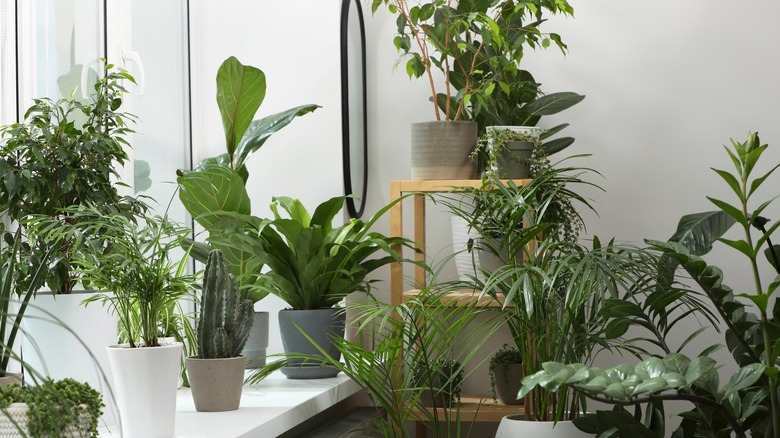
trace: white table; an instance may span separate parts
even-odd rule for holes
[[[181,388],[177,394],[176,429],[176,437],[211,437],[220,438],[243,437],[275,437],[302,423],[317,414],[357,393],[361,389],[358,385],[342,374],[334,378],[309,380],[298,380],[288,379],[278,372],[255,385],[245,386],[242,395],[240,407],[237,411],[212,413],[196,412],[189,388]],[[108,428],[101,428],[99,436],[120,436],[118,425]]]

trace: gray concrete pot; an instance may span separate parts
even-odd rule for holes
[[[477,178],[477,169],[469,156],[476,146],[478,138],[476,122],[452,121],[435,121],[429,122],[412,123],[411,130],[412,180],[473,179]]]
[[[530,177],[530,161],[535,147],[532,142],[507,142],[506,147],[506,151],[499,156],[497,161],[499,177],[503,179],[524,179]]]
[[[246,369],[255,369],[263,367],[266,363],[266,357],[269,340],[269,312],[255,312],[253,325],[250,331],[250,335],[241,353],[246,359]]]
[[[319,350],[302,334],[301,330],[314,340],[314,342],[336,359],[340,359],[341,354],[335,347],[332,341],[333,337],[344,337],[346,314],[343,309],[335,308],[328,309],[300,310],[280,310],[279,315],[279,325],[283,346],[286,353],[297,353],[322,356]],[[334,377],[340,372],[336,368],[311,364],[306,364],[299,361],[292,365],[282,368],[282,373],[290,379],[313,379]]]
[[[517,398],[518,393],[522,385],[523,373],[523,367],[522,363],[513,363],[511,364],[499,364],[494,367],[494,373],[496,396],[504,405],[517,405],[522,404],[523,400]]]
[[[240,404],[246,357],[241,356],[233,358],[207,359],[200,359],[196,357],[186,357],[186,364],[192,396],[195,404],[196,410],[200,412],[219,412],[237,410]]]

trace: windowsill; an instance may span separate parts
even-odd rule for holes
[[[257,384],[244,386],[240,407],[237,411],[221,412],[196,412],[189,388],[181,388],[177,394],[175,437],[210,437],[277,436],[295,427],[323,411],[357,393],[361,389],[358,385],[342,374],[334,378],[309,380],[299,380],[287,379],[278,371]],[[119,436],[118,425],[107,429],[100,429],[100,436]]]

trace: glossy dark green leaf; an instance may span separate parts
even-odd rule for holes
[[[734,225],[735,221],[729,214],[723,211],[712,211],[686,215],[681,218],[678,224],[677,230],[673,236],[668,240],[671,242],[677,242],[685,246],[692,254],[701,256],[708,253],[712,248],[712,244],[729,229]]]
[[[525,110],[529,115],[536,116],[543,116],[556,114],[569,108],[584,100],[585,96],[572,92],[559,92],[545,95],[526,105]]]

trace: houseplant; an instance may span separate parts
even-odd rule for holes
[[[97,426],[103,405],[100,393],[87,384],[68,379],[56,381],[46,379],[34,386],[23,386],[13,385],[0,389],[0,426],[0,436],[52,436],[77,438],[86,437],[98,438]]]
[[[376,269],[390,263],[403,261],[390,246],[400,244],[412,247],[408,240],[400,237],[386,237],[369,229],[393,204],[384,207],[366,222],[354,218],[337,228],[332,223],[343,207],[344,197],[340,196],[322,202],[311,215],[299,200],[286,197],[274,197],[271,206],[275,218],[269,221],[251,217],[243,217],[244,222],[256,226],[256,230],[246,233],[235,233],[215,241],[232,249],[253,254],[257,261],[268,267],[269,271],[261,276],[251,288],[258,288],[264,293],[273,293],[289,305],[290,309],[280,311],[279,320],[285,352],[317,353],[302,332],[308,333],[321,345],[329,343],[331,337],[343,337],[345,313],[335,306],[347,295],[356,291],[367,291],[373,281],[365,277]],[[334,377],[339,369],[295,363],[282,370],[289,378],[313,378]],[[338,351],[330,349],[334,356]]]
[[[166,344],[159,341],[160,323],[169,304],[192,295],[195,277],[187,274],[187,254],[178,262],[172,261],[172,253],[179,249],[190,230],[171,221],[167,217],[151,216],[146,209],[136,217],[128,217],[120,213],[105,213],[94,207],[73,206],[66,209],[68,216],[77,219],[72,222],[65,222],[54,219],[38,218],[41,232],[60,239],[84,239],[97,235],[101,236],[102,246],[92,245],[75,259],[83,279],[104,294],[94,299],[103,301],[118,315],[119,323],[128,336],[128,343],[106,347],[114,381],[123,437],[172,436],[174,428],[175,398],[182,344],[177,342]],[[135,311],[139,312],[140,327],[133,325]],[[155,412],[155,416],[149,419],[148,412]]]
[[[652,247],[662,252],[662,268],[659,272],[660,286],[639,299],[628,297],[611,301],[607,308],[612,336],[621,336],[631,325],[647,331],[640,339],[662,350],[658,355],[631,342],[641,360],[636,366],[622,365],[606,370],[562,363],[546,363],[537,373],[526,377],[521,393],[540,386],[550,390],[567,387],[574,388],[589,397],[617,405],[615,410],[586,415],[575,424],[581,429],[595,434],[610,429],[617,436],[642,433],[646,436],[664,433],[664,400],[683,400],[693,403],[693,410],[681,414],[683,420],[673,436],[753,436],[780,437],[780,407],[778,400],[778,375],[780,307],[775,300],[774,311],[769,311],[769,301],[780,283],[776,274],[780,272],[780,247],[771,243],[771,236],[780,225],[777,221],[767,228],[768,220],[762,216],[775,198],[753,206],[754,196],[780,164],[773,165],[766,173],[754,174],[768,145],[761,145],[758,135],[754,133],[743,143],[732,140],[732,148],[725,148],[736,170],[731,172],[713,168],[736,196],[737,203],[707,197],[720,210],[687,215],[681,219],[676,232],[668,242],[647,241]],[[687,344],[703,331],[704,327],[687,336],[679,348],[673,350],[667,337],[674,332],[677,322],[695,312],[689,308],[673,313],[685,296],[699,296],[694,292],[674,287],[673,278],[678,267],[682,267],[725,326],[725,339],[739,369],[724,386],[720,385],[717,371],[718,363],[709,356],[718,346],[711,347],[694,357],[680,353]],[[715,242],[721,242],[746,256],[753,278],[753,293],[738,294],[724,283],[723,272],[703,259]],[[775,271],[767,284],[761,274],[758,261],[762,251]],[[737,240],[721,237],[735,224],[739,224],[744,238]],[[648,403],[644,422],[638,408],[641,403]],[[637,406],[637,414],[631,415],[621,406]]]
[[[241,299],[236,280],[228,271],[221,251],[213,250],[209,255],[204,273],[199,324],[197,328],[198,356],[187,358],[187,370],[189,375],[193,400],[198,411],[213,412],[235,410],[239,408],[246,357],[240,354],[248,338],[253,320],[253,302],[248,299]]]
[[[198,224],[202,226],[208,234],[207,243],[187,241],[187,245],[192,247],[190,254],[204,264],[211,247],[222,250],[229,270],[237,278],[242,296],[256,303],[267,295],[267,291],[251,286],[256,283],[262,266],[251,253],[226,246],[218,241],[225,228],[237,229],[248,228],[247,224],[233,217],[234,214],[251,215],[251,203],[245,187],[249,177],[246,165],[248,158],[262,146],[270,136],[290,123],[294,118],[314,111],[319,106],[310,104],[296,107],[256,120],[252,120],[264,100],[266,89],[265,75],[260,69],[242,64],[234,57],[229,57],[220,67],[217,74],[217,102],[220,110],[226,141],[226,152],[218,156],[205,159],[192,171],[182,170],[178,171],[179,196],[182,203]],[[268,340],[268,312],[256,312],[253,332],[244,353],[248,358],[248,367],[254,368],[263,364]]]
[[[460,397],[464,376],[462,364],[456,360],[444,358],[438,358],[428,361],[424,358],[420,358],[415,362],[411,371],[413,385],[421,387],[425,389],[421,397],[423,405],[428,406],[440,406],[450,408],[456,403],[460,403]]]
[[[519,350],[506,344],[505,344],[490,358],[489,371],[490,380],[494,401],[500,400],[504,404],[520,404],[517,395],[520,388],[523,375],[522,368],[522,356]]]
[[[478,172],[490,172],[502,179],[525,179],[530,177],[531,160],[540,144],[538,132],[520,131],[500,128],[496,129],[489,129],[486,134],[480,136],[477,146],[471,154],[470,157],[477,162]]]
[[[552,41],[563,50],[565,46],[557,34],[543,35],[537,27],[544,21],[543,12],[573,14],[573,8],[565,1],[535,0],[519,4],[509,1],[486,2],[437,0],[421,1],[395,0],[374,0],[371,7],[374,14],[382,4],[397,17],[397,33],[393,44],[406,60],[405,67],[409,77],[426,77],[430,86],[436,121],[450,121],[451,123],[417,123],[412,125],[412,179],[469,179],[475,176],[467,157],[476,144],[478,128],[474,122],[464,122],[478,117],[493,93],[511,93],[510,83],[517,82],[511,73],[517,73],[525,45],[546,47]],[[443,85],[438,87],[433,75],[438,71],[444,75]]]

